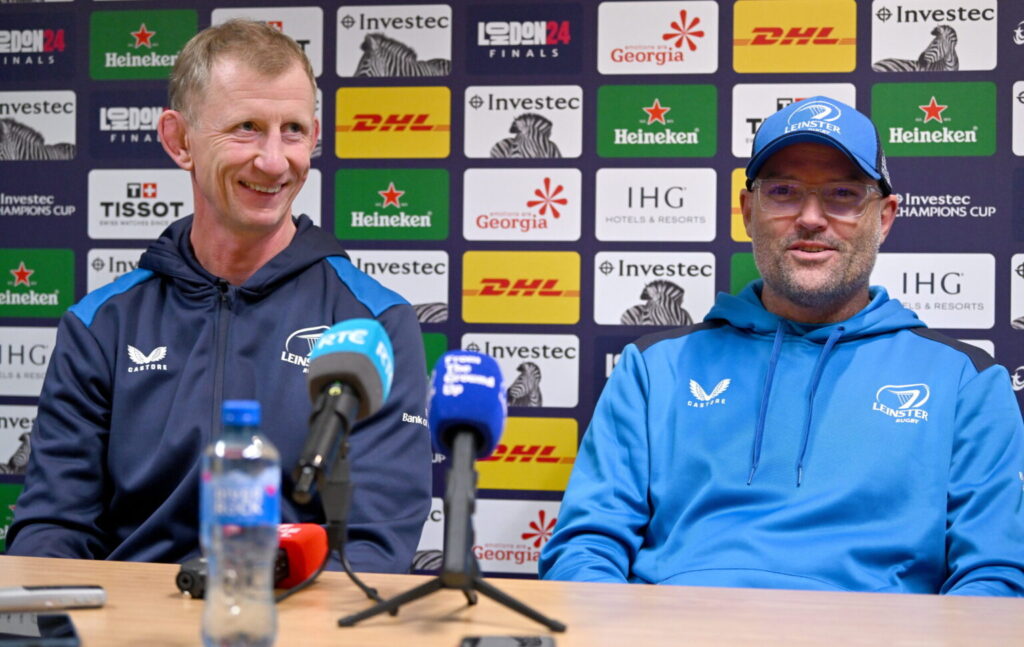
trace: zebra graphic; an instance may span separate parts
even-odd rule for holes
[[[523,362],[517,367],[518,375],[508,390],[508,406],[542,407],[542,394],[540,389],[541,373],[540,369],[534,362]]]
[[[400,42],[379,33],[365,34],[361,47],[364,53],[357,65],[354,77],[407,77],[446,76],[450,74],[451,62],[447,59],[437,58],[424,61],[418,60],[415,50]]]
[[[442,323],[448,321],[448,307],[446,303],[438,302],[422,303],[413,305],[414,310],[420,323]]]
[[[73,159],[75,155],[75,144],[60,143],[49,145],[45,144],[43,136],[31,127],[13,119],[5,118],[0,118],[0,160],[14,161],[41,160],[66,160]]]
[[[904,72],[957,71],[959,67],[959,61],[956,50],[958,40],[956,30],[949,25],[943,24],[935,27],[931,33],[934,38],[916,60],[895,58],[886,58],[875,62],[872,66],[873,71],[880,72]]]
[[[414,571],[436,571],[440,570],[443,564],[443,551],[435,549],[424,550],[416,551],[413,557],[411,568]]]
[[[28,431],[19,436],[20,443],[18,447],[5,464],[0,462],[0,474],[25,474],[31,450],[30,435]]]
[[[684,289],[672,282],[663,280],[655,280],[646,285],[639,296],[645,303],[632,306],[625,311],[621,317],[621,324],[626,325],[649,325],[678,326],[693,325],[693,320],[690,314],[682,305],[684,297]]]
[[[1018,330],[1024,330],[1024,315],[1016,318],[1011,321],[1011,328]]]
[[[551,140],[552,122],[543,116],[532,113],[524,113],[514,119],[510,129],[514,136],[502,139],[493,146],[489,157],[499,159],[548,158],[561,158],[561,154],[557,145]]]

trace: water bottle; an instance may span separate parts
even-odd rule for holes
[[[222,405],[222,431],[206,449],[202,462],[200,520],[200,543],[207,562],[208,573],[202,622],[202,640],[206,647],[268,647],[273,644],[276,633],[276,614],[273,585],[273,567],[278,545],[277,525],[280,521],[280,460],[278,450],[259,432],[260,407],[258,402],[249,400],[227,400]]]

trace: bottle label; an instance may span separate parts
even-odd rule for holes
[[[203,508],[202,518],[220,525],[254,526],[259,525],[275,525],[280,523],[280,469],[268,468],[254,476],[235,471],[220,475],[212,475],[205,471],[203,475],[201,500]]]

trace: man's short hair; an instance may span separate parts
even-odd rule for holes
[[[189,122],[193,121],[195,104],[202,96],[209,81],[211,69],[217,61],[233,57],[263,76],[273,77],[283,73],[298,63],[308,76],[315,97],[316,85],[312,66],[301,48],[293,39],[266,23],[244,19],[233,19],[224,23],[204,29],[189,40],[178,55],[170,75],[168,92],[170,108],[181,112]]]

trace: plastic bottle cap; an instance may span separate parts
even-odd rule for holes
[[[258,426],[261,421],[261,411],[259,402],[254,400],[225,400],[222,405],[222,421],[225,425],[244,426]]]

